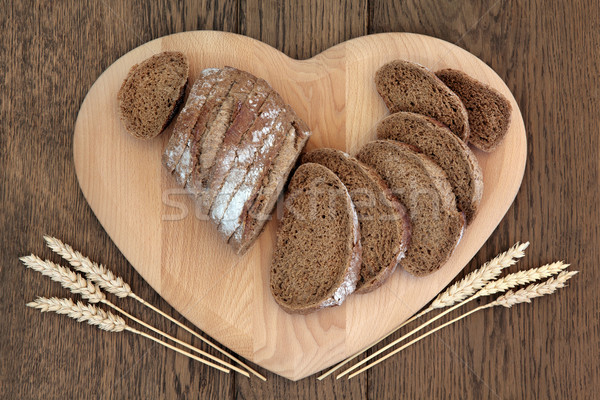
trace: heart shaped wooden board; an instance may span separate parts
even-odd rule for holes
[[[427,36],[403,33],[380,34],[358,38],[338,45],[308,60],[294,60],[264,43],[239,35],[206,31],[176,34],[151,41],[127,53],[108,68],[95,83],[82,104],[75,127],[74,158],[79,183],[90,206],[114,242],[142,277],[170,304],[200,329],[224,345],[268,370],[293,380],[297,380],[328,367],[379,339],[426,304],[457,275],[486,241],[506,213],[520,187],[526,160],[526,135],[519,109],[510,91],[494,71],[476,57],[455,45]],[[117,92],[131,67],[154,54],[166,50],[182,51],[189,59],[191,81],[205,68],[230,65],[266,79],[294,109],[314,132],[306,148],[332,147],[354,153],[364,144],[374,138],[373,127],[388,111],[376,91],[373,79],[376,69],[394,59],[412,60],[435,70],[448,67],[461,70],[497,89],[509,99],[513,108],[510,129],[502,145],[491,154],[475,151],[483,171],[485,188],[479,214],[468,228],[451,258],[438,272],[423,278],[415,278],[400,269],[378,290],[368,294],[350,296],[342,306],[324,310],[306,316],[287,314],[276,305],[269,290],[269,269],[276,235],[277,217],[271,220],[254,246],[242,257],[237,256],[220,238],[211,224],[196,217],[194,204],[161,165],[161,155],[170,134],[170,129],[154,140],[144,141],[135,139],[126,133],[118,117]]]

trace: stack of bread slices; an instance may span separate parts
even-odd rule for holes
[[[445,70],[434,73],[419,64],[398,60],[385,65],[378,70],[375,77],[376,87],[391,113],[376,125],[377,140],[367,143],[354,157],[337,149],[317,149],[305,154],[289,185],[272,265],[270,282],[272,294],[279,305],[289,313],[308,313],[322,308],[341,304],[350,293],[367,293],[382,285],[399,265],[414,276],[424,276],[437,270],[448,260],[461,238],[464,229],[476,216],[483,192],[483,176],[476,157],[468,146],[469,142],[483,151],[490,151],[497,147],[507,132],[510,121],[511,104],[498,92],[459,71]]]

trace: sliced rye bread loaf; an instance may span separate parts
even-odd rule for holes
[[[184,107],[177,117],[174,125],[173,132],[170,138],[162,158],[163,163],[169,172],[173,173],[180,159],[186,148],[193,129],[198,119],[203,106],[213,87],[221,76],[222,69],[210,68],[202,71],[201,76],[194,84],[191,89]]]
[[[416,147],[440,166],[446,174],[455,194],[458,208],[465,213],[466,220],[469,224],[476,215],[483,193],[483,179],[482,172],[475,156],[466,144],[455,136],[446,126],[431,118],[418,114],[407,112],[398,112],[387,117],[378,123],[376,130],[378,139],[387,139],[399,141]]]
[[[260,234],[265,223],[270,217],[289,175],[297,160],[299,155],[309,138],[311,133],[306,125],[294,114],[294,119],[277,156],[272,162],[272,166],[265,177],[256,197],[250,207],[245,206],[241,217],[241,223],[228,241],[241,255],[249,248]]]
[[[457,137],[466,142],[470,131],[467,111],[460,98],[443,83],[435,74],[425,67],[419,64],[402,60],[397,60],[384,65],[376,72],[375,81],[377,89],[391,113],[405,111],[417,113],[429,116],[446,125]]]
[[[326,167],[336,174],[348,190],[356,210],[360,226],[361,242],[363,251],[360,278],[357,284],[356,293],[367,293],[379,287],[390,277],[405,254],[410,238],[410,221],[405,209],[394,197],[388,187],[379,175],[369,167],[346,153],[336,149],[322,148],[311,151],[302,157],[302,163],[317,163]]]
[[[188,79],[189,69],[189,62],[182,52],[164,52],[155,55],[136,65],[131,68],[118,93],[119,111],[121,120],[127,130],[132,136],[142,139],[150,139],[160,134],[168,125],[177,112],[183,101]]]
[[[175,178],[178,184],[185,187],[197,163],[200,163],[200,152],[203,148],[208,135],[206,135],[224,104],[226,98],[227,98],[239,75],[239,71],[232,68],[224,68],[201,110],[198,118],[188,141],[187,146],[178,163],[175,168]]]
[[[261,231],[267,218],[256,220],[248,216],[249,211],[255,209],[262,214],[270,214],[293,166],[310,134],[309,130],[276,92],[265,81],[245,72],[229,67],[218,70],[205,70],[192,89],[194,96],[190,96],[181,114],[182,122],[178,123],[163,155],[163,163],[175,176],[176,181],[194,195],[200,211],[214,222],[227,240],[238,230],[236,238],[230,242],[239,254],[245,252]],[[221,224],[224,215],[229,217]]]
[[[357,216],[348,192],[338,177],[326,167],[312,163],[306,163],[298,168],[291,180],[285,202],[284,214],[278,229],[276,246],[271,266],[270,279],[271,291],[276,301],[286,312],[305,314],[327,307],[340,305],[355,289],[360,273],[361,253],[360,234]]]
[[[457,94],[467,108],[471,134],[468,141],[481,150],[489,152],[494,150],[502,141],[506,134],[510,124],[512,107],[509,101],[495,89],[472,78],[461,71],[450,69],[445,69],[435,73],[449,88]]]
[[[386,182],[400,202],[407,208],[412,224],[411,241],[402,264],[403,268],[415,276],[424,276],[439,269],[450,256],[461,238],[465,223],[463,214],[457,211],[454,194],[443,170],[427,157],[419,153],[415,147],[395,141],[380,140],[366,144],[357,155],[358,159],[376,170]]]

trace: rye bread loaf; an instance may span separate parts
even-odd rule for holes
[[[159,135],[167,126],[176,113],[183,100],[187,83],[189,71],[189,64],[184,54],[179,52],[164,52],[155,55],[136,65],[131,68],[118,93],[119,111],[121,120],[128,132],[136,138],[149,139]]]
[[[477,212],[483,192],[483,178],[481,170],[475,156],[466,144],[455,136],[447,127],[435,120],[423,115],[406,112],[398,112],[387,117],[378,123],[376,130],[378,139],[387,139],[399,141],[416,147],[440,166],[446,174],[455,194],[458,208],[463,211],[468,223],[472,221]]]
[[[361,249],[359,227],[356,214],[348,192],[338,177],[328,169],[318,164],[308,163],[300,166],[292,177],[284,205],[284,214],[277,233],[277,242],[272,261],[270,275],[270,289],[277,303],[288,313],[300,313],[305,314],[326,307],[340,305],[355,289],[359,276]]]
[[[302,163],[317,163],[326,167],[336,174],[348,190],[356,210],[360,227],[361,243],[363,249],[360,276],[356,289],[356,293],[367,293],[379,287],[390,277],[405,254],[410,238],[410,222],[405,209],[393,196],[385,183],[379,175],[369,167],[346,153],[339,150],[327,148],[322,148],[311,151],[302,157]]]
[[[175,124],[175,128],[163,155],[163,162],[179,184],[183,186],[195,197],[199,211],[208,216],[219,228],[225,240],[230,242],[239,254],[245,252],[260,233],[273,208],[278,197],[299,154],[310,135],[310,131],[278,94],[271,88],[267,82],[248,73],[231,67],[220,69],[208,69],[203,71],[193,87],[187,102]],[[251,209],[268,217],[257,219],[249,215]]]
[[[445,69],[435,73],[449,88],[457,94],[467,108],[471,134],[468,141],[481,150],[489,152],[494,150],[501,142],[507,133],[510,123],[512,108],[509,101],[495,89],[472,78],[461,71],[450,69]]]
[[[427,157],[417,151],[415,147],[395,141],[380,140],[368,143],[358,152],[357,159],[373,167],[386,182],[396,197],[407,209],[412,224],[411,241],[402,264],[403,268],[412,274],[418,276],[426,275],[439,269],[450,256],[462,236],[464,225],[464,216],[456,209],[455,196],[443,170]]]
[[[463,141],[467,141],[470,131],[467,111],[460,98],[443,83],[435,74],[425,67],[419,64],[402,60],[397,60],[384,65],[376,72],[375,81],[377,89],[392,114],[401,111],[407,111],[429,116],[449,127],[452,132]]]

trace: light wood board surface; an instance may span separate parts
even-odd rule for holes
[[[449,43],[422,35],[399,33],[365,36],[337,45],[308,60],[294,60],[265,44],[243,36],[220,32],[198,31],[172,35],[149,42],[124,55],[106,70],[91,88],[81,107],[75,128],[74,157],[78,179],[86,199],[111,238],[134,267],[160,295],[200,329],[239,354],[280,375],[296,380],[323,369],[377,340],[419,309],[452,280],[484,243],[506,213],[520,186],[526,161],[526,139],[523,121],[513,96],[499,77],[484,63],[469,53]],[[161,165],[161,156],[171,130],[153,140],[141,141],[127,135],[118,118],[116,94],[130,67],[154,54],[166,50],[180,50],[188,56],[192,81],[203,68],[229,65],[246,70],[268,81],[314,132],[306,148],[333,147],[354,153],[365,143],[374,138],[373,128],[378,120],[387,115],[387,109],[377,94],[373,81],[375,71],[386,62],[399,58],[418,62],[432,69],[456,68],[496,88],[510,100],[513,107],[512,122],[506,139],[496,151],[490,154],[474,151],[483,169],[485,187],[480,211],[449,261],[437,272],[425,278],[415,278],[400,270],[381,288],[369,294],[352,296],[340,307],[320,311],[306,316],[285,314],[276,304],[269,291],[268,276],[276,229],[276,218],[269,222],[256,244],[241,258],[221,241],[212,224],[196,217],[194,205]]]

